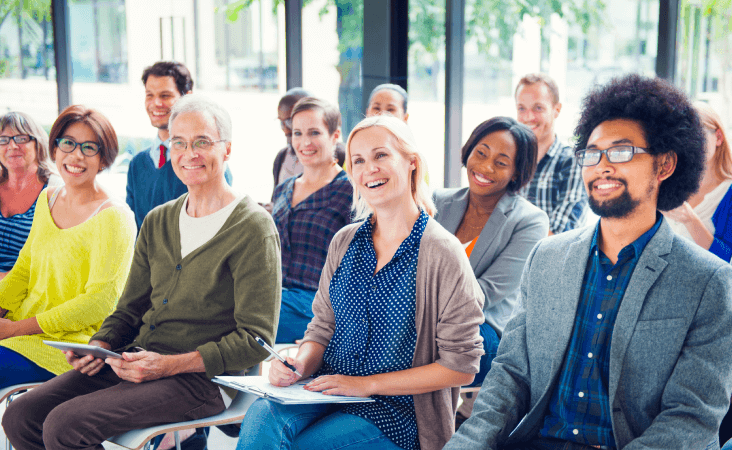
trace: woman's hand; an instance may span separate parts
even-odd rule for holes
[[[370,380],[370,377],[364,377],[340,375],[325,375],[317,378],[304,386],[306,390],[318,392],[328,395],[335,395],[361,397],[368,397],[375,394],[373,384]]]
[[[283,363],[276,359],[271,362],[268,378],[271,385],[283,387],[289,386],[296,382],[300,377],[284,365]],[[298,372],[304,373],[305,366],[303,362],[286,356],[286,361],[297,369]]]
[[[95,375],[101,370],[105,363],[101,358],[96,358],[92,355],[87,355],[81,358],[71,351],[64,352],[68,363],[73,367],[74,370],[89,376]],[[91,340],[88,345],[97,346],[111,351],[111,345],[105,342],[97,340]]]
[[[665,216],[673,220],[686,225],[694,221],[699,219],[697,215],[689,204],[686,200],[682,205],[672,210],[663,212],[664,216]]]

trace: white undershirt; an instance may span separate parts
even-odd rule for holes
[[[235,199],[224,207],[214,213],[201,217],[192,217],[187,214],[188,197],[185,201],[180,212],[179,227],[181,239],[181,257],[184,258],[214,237],[222,227],[237,205],[244,197],[243,195],[238,195]]]
[[[713,190],[706,194],[702,202],[693,209],[706,228],[714,235],[715,229],[712,218],[722,200],[732,185],[732,180],[726,180]],[[684,237],[693,241],[693,239],[685,226],[679,222],[668,219],[671,227],[676,233]]]

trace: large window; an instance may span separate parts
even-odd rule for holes
[[[466,11],[466,33],[463,122],[463,142],[478,123],[498,115],[516,117],[514,90],[519,79],[527,73],[542,72],[551,75],[558,84],[563,107],[555,126],[559,138],[567,142],[571,140],[578,117],[581,100],[593,85],[606,82],[614,76],[632,72],[655,75],[659,5],[657,0],[619,0],[608,2],[598,0],[553,2],[556,11],[538,0],[502,2],[498,4],[476,0],[468,0]],[[519,21],[523,8],[528,8],[526,15]]]
[[[415,136],[420,149],[426,157],[429,171],[428,181],[432,188],[442,187],[444,178],[445,109],[445,34],[446,4],[445,0],[409,0],[409,18],[408,89],[410,100],[408,107],[409,117],[408,122]]]

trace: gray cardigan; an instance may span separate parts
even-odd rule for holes
[[[506,193],[499,201],[480,234],[469,259],[472,268],[485,297],[484,312],[486,322],[501,336],[515,306],[520,282],[520,277],[527,258],[531,250],[540,239],[547,237],[549,228],[549,221],[546,213],[522,197],[514,194]],[[468,205],[469,187],[457,189],[440,189],[433,194],[437,210],[434,218],[448,231],[455,234],[462,220]]]
[[[665,220],[641,255],[618,310],[611,341],[608,389],[613,432],[618,449],[700,449],[717,440],[717,429],[730,404],[732,381],[732,266],[674,233]],[[564,363],[582,290],[582,283],[594,231],[594,226],[543,239],[531,253],[523,273],[516,313],[506,327],[497,355],[477,397],[472,414],[444,449],[497,449],[509,444],[532,439],[541,427]]]
[[[417,339],[412,366],[417,367],[436,362],[447,368],[464,373],[477,373],[482,352],[482,339],[479,334],[479,325],[484,322],[482,311],[483,296],[470,268],[466,254],[455,237],[444,229],[435,220],[429,219],[420,243],[416,281],[416,317]],[[421,450],[440,450],[454,433],[454,420],[459,394],[459,386],[413,396]],[[345,254],[352,239],[362,222],[346,226],[335,235],[331,243],[317,294],[313,303],[314,316],[305,334],[304,341],[315,341],[327,347],[335,328],[334,314],[329,296],[330,281]]]

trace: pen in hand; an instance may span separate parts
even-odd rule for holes
[[[304,376],[300,373],[299,373],[293,365],[289,363],[263,340],[259,337],[255,337],[255,340],[273,356],[281,362],[289,369],[297,375],[302,378]]]

